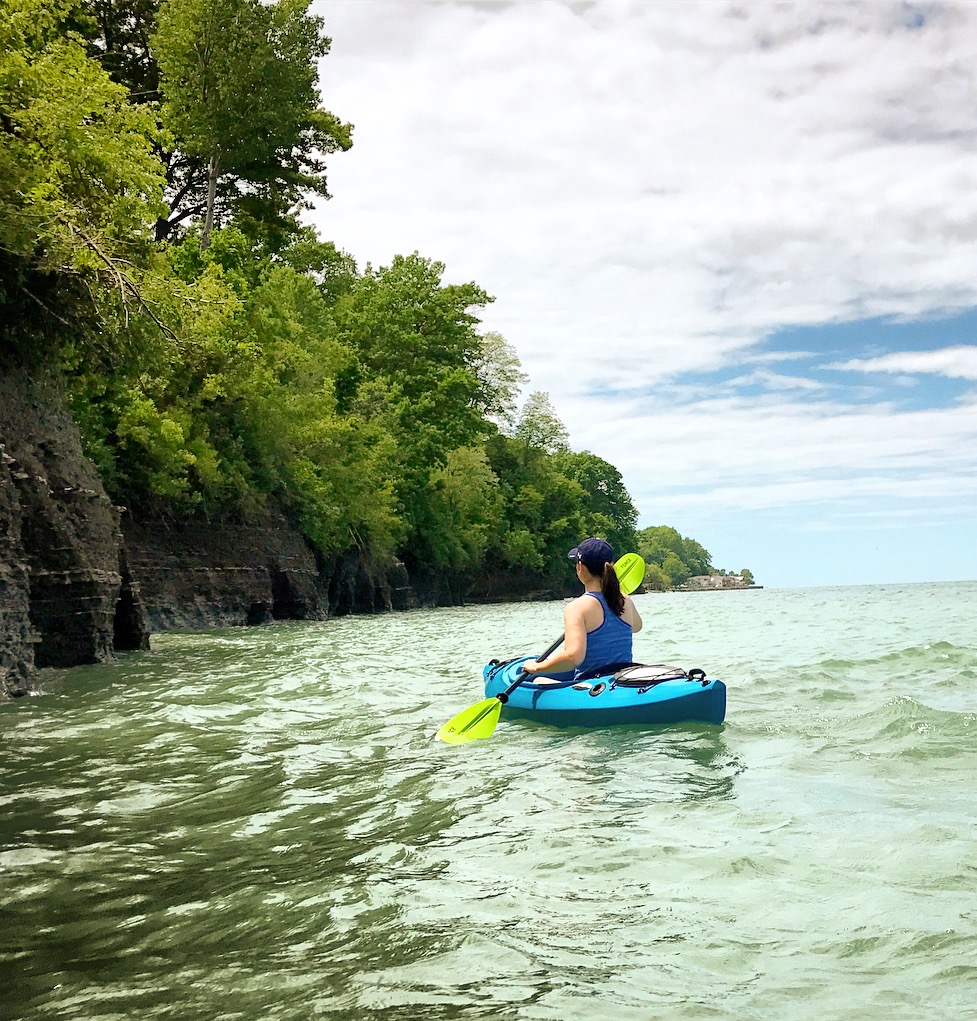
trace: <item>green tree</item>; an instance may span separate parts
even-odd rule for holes
[[[651,526],[638,532],[638,551],[647,564],[655,564],[662,566],[667,555],[671,552],[681,559],[683,548],[682,537],[675,528],[664,526]]]
[[[289,212],[307,191],[328,197],[323,156],[351,146],[351,127],[318,106],[317,61],[328,53],[330,40],[321,34],[322,20],[308,15],[309,0],[166,0],[159,9],[153,46],[159,66],[164,122],[174,137],[176,157],[171,158],[171,214],[157,225],[158,234],[166,237],[177,223],[203,214],[201,245],[205,248],[222,209],[269,224],[285,225]]]
[[[637,511],[618,471],[613,465],[592,453],[563,451],[554,455],[553,466],[566,477],[579,485],[583,494],[582,509],[587,522],[586,533],[606,537],[620,556],[636,547],[635,527],[637,519]]]
[[[673,527],[664,525],[645,528],[637,533],[639,552],[648,563],[663,565],[668,554],[673,554],[686,567],[687,577],[711,573],[711,555],[697,541],[684,537]]]
[[[356,354],[356,368],[341,381],[351,413],[378,424],[395,438],[397,445],[396,491],[399,505],[410,530],[407,559],[433,563],[439,523],[430,499],[434,473],[446,467],[450,452],[474,444],[489,430],[481,412],[484,390],[476,369],[482,349],[474,311],[492,299],[473,283],[457,285],[443,283],[444,264],[414,255],[395,257],[389,267],[369,268],[337,299],[333,308],[339,339]]]
[[[158,102],[159,70],[151,48],[151,42],[159,0],[83,0],[82,7],[89,16],[87,31],[91,53],[115,82],[124,86],[129,90],[132,101],[138,104]]]
[[[689,568],[690,576],[704,575],[712,572],[711,557],[706,549],[696,541],[687,537],[682,537],[682,559]]]
[[[431,544],[436,567],[462,570],[479,568],[483,565],[486,552],[499,538],[503,512],[502,497],[498,480],[488,463],[484,450],[472,446],[450,451],[445,466],[432,472],[431,498],[433,523]]]
[[[76,412],[111,493],[140,514],[247,516],[272,501],[288,509],[317,548],[328,555],[356,546],[380,558],[391,555],[405,533],[394,490],[398,454],[394,438],[380,423],[338,410],[334,382],[355,360],[355,354],[336,339],[331,307],[312,276],[262,252],[242,232],[227,228],[214,232],[211,246],[202,252],[192,239],[165,249],[172,308],[168,316],[172,329],[155,352],[147,345],[141,359],[109,377],[78,362],[69,377]]]
[[[116,84],[88,54],[83,38],[72,29],[79,8],[69,0],[0,0],[0,320],[5,341],[23,349],[30,344],[43,351],[85,331],[95,345],[101,343],[96,321],[112,307],[140,305],[139,267],[149,258],[150,224],[161,211],[162,167],[153,149],[157,126],[149,111],[130,106],[125,89]]]
[[[566,477],[554,467],[553,456],[544,449],[542,429],[536,431],[530,415],[521,417],[527,427],[510,435],[500,433],[489,437],[485,444],[490,463],[505,493],[505,517],[499,559],[515,569],[530,568],[561,577],[565,572],[565,563],[561,562],[559,550],[566,540],[572,545],[579,537],[577,533],[582,524],[581,510],[585,495],[579,484]],[[547,428],[554,425],[566,437],[566,430],[555,416],[546,424]],[[537,407],[544,403],[549,408],[548,396],[539,392]]]
[[[637,533],[638,551],[648,564],[660,567],[668,578],[670,588],[681,584],[693,576],[709,574],[712,570],[710,553],[695,540],[682,536],[674,527],[661,525],[644,528]]]
[[[663,569],[658,564],[647,564],[643,583],[645,588],[652,591],[666,591],[670,586],[670,579]]]
[[[516,404],[520,388],[528,381],[528,376],[522,371],[520,362],[514,348],[498,332],[488,332],[482,336],[481,348],[474,368],[482,385],[482,411],[486,418],[506,431],[513,430],[516,420]]]
[[[752,572],[748,569],[745,568],[741,570],[740,575],[743,580],[744,584],[749,585],[755,584],[754,579]]]
[[[535,391],[529,395],[520,413],[513,433],[514,437],[550,454],[570,450],[568,431],[554,410],[549,395],[541,391]]]
[[[687,564],[677,555],[670,550],[665,556],[660,568],[667,578],[669,587],[675,587],[682,584],[691,576],[691,572]]]
[[[532,568],[561,579],[566,577],[565,553],[579,538],[584,519],[582,512],[585,495],[579,484],[569,479],[555,468],[552,457],[543,450],[520,439],[497,434],[485,441],[488,461],[499,481],[504,498],[504,514],[498,559],[512,568]]]

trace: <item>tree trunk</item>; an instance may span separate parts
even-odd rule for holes
[[[208,190],[206,216],[201,242],[201,250],[205,250],[209,246],[210,234],[213,227],[217,179],[219,171],[219,159],[218,154],[214,153],[211,158],[208,171]]]

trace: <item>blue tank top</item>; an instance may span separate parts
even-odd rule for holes
[[[631,663],[633,653],[633,635],[631,625],[615,614],[608,605],[602,593],[588,592],[584,594],[590,596],[600,601],[604,614],[603,623],[596,629],[587,633],[587,645],[584,659],[574,672],[574,678],[578,677],[596,668],[617,663]]]

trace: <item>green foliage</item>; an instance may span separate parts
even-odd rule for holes
[[[6,340],[25,347],[42,337],[53,338],[73,332],[74,325],[96,319],[112,301],[138,302],[138,265],[147,258],[152,223],[161,211],[162,169],[153,147],[159,135],[151,112],[130,105],[126,90],[117,84],[88,55],[82,38],[69,29],[78,5],[68,0],[0,0],[0,271],[0,314]]]
[[[665,572],[662,567],[656,564],[646,564],[646,571],[643,584],[645,588],[651,591],[665,591],[671,587],[671,583],[669,577]]]
[[[567,429],[554,410],[548,394],[540,391],[536,391],[530,394],[519,415],[513,434],[516,438],[532,446],[551,454],[569,450],[569,435]]]
[[[159,71],[149,43],[154,29],[158,0],[82,0],[82,6],[88,17],[80,22],[89,41],[89,50],[114,81],[126,87],[134,103],[149,103],[158,101]]]
[[[498,332],[488,332],[481,338],[481,348],[474,368],[482,387],[482,400],[481,411],[487,419],[508,432],[516,427],[516,405],[519,389],[528,381],[514,348]]]
[[[248,514],[272,495],[292,508],[310,539],[325,551],[339,551],[353,545],[368,546],[379,555],[390,555],[404,530],[395,513],[391,475],[396,449],[390,434],[362,418],[337,413],[333,379],[354,357],[335,337],[330,309],[312,278],[283,263],[262,259],[245,236],[232,228],[214,233],[214,242],[203,254],[191,239],[171,249],[171,272],[182,302],[169,355],[152,374],[138,373],[125,393],[118,395],[107,427],[120,439],[120,455],[113,478],[117,497],[147,510],[165,505],[175,512],[224,509]]]
[[[686,581],[692,576],[692,571],[686,562],[679,557],[676,553],[669,551],[666,555],[661,565],[662,571],[668,579],[670,587],[674,587],[680,585]]]
[[[476,284],[447,285],[442,282],[443,264],[414,255],[396,257],[388,268],[368,269],[337,298],[333,307],[339,341],[355,353],[356,365],[341,376],[345,400],[353,413],[392,434],[397,444],[397,465],[394,486],[400,511],[408,525],[411,556],[424,562],[441,561],[440,519],[432,507],[432,491],[445,480],[435,475],[447,466],[451,452],[476,442],[486,431],[486,423],[479,409],[483,389],[476,370],[481,349],[476,317],[470,310],[485,305],[490,299]]]
[[[555,570],[563,566],[558,559],[558,546],[568,527],[565,514],[571,499],[566,479],[554,470],[551,459],[540,449],[531,446],[524,441],[498,434],[485,441],[488,462],[500,483],[505,510],[497,559],[509,567]]]
[[[432,520],[431,541],[434,565],[440,568],[477,569],[483,565],[488,549],[496,543],[501,530],[504,507],[498,479],[490,467],[484,450],[478,447],[463,447],[450,452],[445,466],[432,472],[431,501]]]
[[[154,401],[133,387],[126,392],[119,404],[116,426],[119,456],[127,462],[129,484],[133,489],[151,492],[157,496],[176,501],[187,496],[189,488],[189,470],[196,460],[192,447],[190,416],[183,410],[177,407],[160,410]]]
[[[592,453],[571,451],[568,434],[545,392],[532,393],[516,415],[518,392],[526,380],[514,351],[501,335],[480,332],[479,312],[492,299],[474,283],[445,284],[443,264],[414,253],[360,273],[353,258],[296,223],[296,205],[307,192],[326,195],[323,156],[350,145],[350,128],[317,106],[316,64],[330,46],[306,0],[135,0],[125,6],[102,0],[0,0],[0,311],[7,340],[59,365],[87,448],[112,496],[139,516],[245,518],[270,505],[284,508],[325,556],[355,547],[380,561],[398,555],[422,570],[468,573],[507,567],[556,587],[571,583],[565,552],[585,535],[603,535],[623,554],[640,542],[653,581],[670,584],[709,563],[706,550],[666,528],[635,533],[636,511],[617,469]],[[164,182],[173,207],[161,206]]]
[[[567,574],[566,552],[583,537],[597,535],[608,539],[621,556],[634,548],[636,512],[618,472],[611,465],[592,454],[564,451],[552,456],[539,447],[518,438],[499,434],[486,441],[489,462],[499,481],[504,500],[501,542],[495,558],[515,569],[530,568],[539,570],[556,583],[568,584],[573,578]]]
[[[585,494],[586,510],[589,520],[586,530],[586,535],[598,535],[607,539],[619,554],[635,550],[637,540],[635,530],[638,515],[620,473],[613,465],[591,453],[563,451],[554,456],[554,465],[564,477],[577,483]]]
[[[545,558],[538,542],[527,528],[519,527],[514,527],[505,532],[502,541],[501,549],[503,561],[513,567],[521,566],[540,570],[545,564]]]
[[[724,578],[731,572],[713,567],[710,554],[695,540],[681,536],[676,529],[669,526],[653,526],[637,532],[638,550],[648,565],[645,583],[646,587],[663,590],[682,585],[693,577],[713,574]],[[745,569],[739,573],[745,584],[753,584],[753,574]]]

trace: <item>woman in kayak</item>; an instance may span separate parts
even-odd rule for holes
[[[603,539],[587,538],[568,553],[568,558],[575,563],[577,575],[585,590],[583,595],[571,601],[564,610],[565,634],[562,648],[543,660],[528,660],[523,668],[528,674],[557,673],[573,670],[576,678],[596,668],[614,664],[632,662],[632,635],[641,630],[642,621],[631,598],[623,593],[613,566],[613,548]],[[535,684],[560,683],[551,678],[538,678]]]

